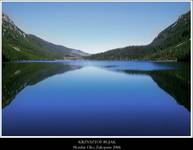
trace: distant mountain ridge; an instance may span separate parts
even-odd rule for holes
[[[130,60],[137,59],[137,60],[141,59],[146,60],[169,60],[186,61],[190,61],[190,36],[191,30],[190,32],[191,27],[190,26],[191,22],[190,17],[190,11],[178,17],[178,20],[161,32],[158,35],[150,44],[141,46],[130,46],[122,48],[119,48],[96,54],[86,57],[87,59],[108,60]]]
[[[2,19],[2,23],[3,25],[2,30],[2,34],[3,40],[2,38],[3,46],[3,61],[25,60],[45,60],[66,59],[80,59],[84,56],[88,56],[90,54],[81,51],[79,50],[68,48],[60,45],[56,45],[47,41],[44,40],[36,36],[31,34],[27,34],[16,26],[12,20],[6,15],[3,12]]]

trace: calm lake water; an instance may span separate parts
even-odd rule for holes
[[[190,65],[185,63],[169,63],[114,61],[58,61],[56,62],[35,62],[9,63],[3,64],[3,130],[3,135],[10,136],[43,136],[47,135],[52,136],[138,136],[186,136],[190,135]]]

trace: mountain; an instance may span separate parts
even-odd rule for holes
[[[147,45],[137,46],[130,46],[122,48],[119,48],[96,54],[86,57],[88,59],[99,59],[104,60],[102,59],[113,60],[126,60],[135,59],[156,60],[169,60],[186,61],[190,61],[190,32],[191,34],[190,27],[190,11],[178,18],[178,20],[161,32],[158,35],[151,43]]]
[[[28,34],[27,34],[16,26],[14,23],[7,15],[3,14],[2,19],[2,34],[3,40],[2,38],[3,46],[3,61],[25,60],[40,60],[38,59],[44,60],[65,59],[80,59],[84,56],[87,56],[88,54],[83,52],[79,50],[71,49],[60,45],[56,45],[42,39],[34,35]]]

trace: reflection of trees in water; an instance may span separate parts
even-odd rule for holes
[[[177,103],[178,103],[184,106],[190,111],[190,70],[187,66],[177,70],[171,70],[153,71],[130,71],[128,70],[123,72],[125,72],[129,74],[143,74],[151,76],[153,80],[157,83],[158,86],[169,94],[176,99]]]
[[[27,86],[32,85],[34,85],[39,82],[45,79],[54,75],[66,72],[72,70],[81,68],[79,66],[75,66],[65,65],[61,63],[4,63],[3,66],[3,77],[2,75],[3,81],[3,88],[2,86],[3,94],[3,99],[2,104],[3,108],[11,103],[11,102],[19,92]]]
[[[184,78],[183,78],[179,72],[172,71],[170,72],[161,72],[157,74],[156,73],[152,73],[151,76],[153,79],[158,85],[161,88],[171,95],[171,96],[175,98],[178,103],[184,106],[190,111],[190,80],[188,81]]]
[[[61,63],[5,63],[7,64],[3,64],[3,88],[2,86],[3,94],[3,108],[9,104],[19,92],[27,86],[36,84],[37,83],[51,76],[62,73],[72,70],[82,68],[79,66],[75,66],[65,65]],[[164,70],[150,71],[128,70],[124,71],[125,73],[132,74],[143,74],[151,76],[154,81],[156,82],[159,87],[175,98],[178,103],[184,106],[190,111],[190,66],[186,64],[185,67],[181,67],[180,69],[176,70]],[[107,66],[106,69],[109,69],[112,68]]]

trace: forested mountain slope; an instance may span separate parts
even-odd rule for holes
[[[3,23],[2,32],[3,36],[2,34],[3,40],[2,38],[3,46],[3,61],[25,60],[35,60],[39,59],[43,60],[66,59],[70,59],[74,58],[78,59],[88,55],[88,54],[83,52],[79,50],[72,49],[62,46],[53,44],[42,39],[34,35],[28,34],[27,34],[16,26],[14,23],[7,15],[3,14],[2,19],[2,25]]]
[[[186,61],[190,61],[190,35],[191,33],[190,28],[191,30],[190,23],[191,25],[190,16],[190,11],[178,18],[178,20],[161,32],[158,35],[150,44],[141,46],[130,46],[122,48],[115,49],[107,51],[106,52],[93,55],[86,57],[88,59],[95,59],[120,60],[140,59],[157,60],[169,60]]]

